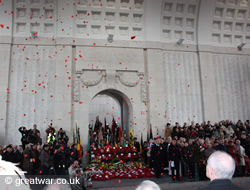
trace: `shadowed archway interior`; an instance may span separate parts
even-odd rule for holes
[[[89,111],[89,122],[90,124],[94,124],[96,119],[96,116],[99,116],[99,119],[103,124],[104,127],[104,120],[106,117],[106,121],[111,127],[113,116],[119,127],[120,126],[121,126],[124,132],[128,135],[129,135],[129,130],[130,122],[131,124],[133,118],[132,105],[129,99],[126,95],[119,91],[114,89],[109,89],[102,91],[95,95],[92,100],[90,104]]]

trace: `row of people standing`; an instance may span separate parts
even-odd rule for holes
[[[78,160],[77,148],[76,144],[70,145],[69,142],[65,148],[62,144],[56,144],[56,145],[44,143],[43,147],[29,143],[23,151],[22,146],[20,146],[17,148],[10,145],[6,146],[6,147],[1,154],[3,160],[18,164],[19,167],[29,175],[49,175],[47,174],[65,175],[69,167],[74,161]]]
[[[21,141],[23,149],[25,149],[25,146],[30,143],[42,145],[42,139],[40,136],[40,132],[37,128],[37,126],[38,125],[34,124],[32,129],[27,130],[25,126],[23,126],[19,128],[19,132],[21,133],[22,137],[21,136]],[[61,127],[59,130],[56,135],[56,129],[52,126],[52,122],[45,131],[47,135],[47,137],[46,142],[49,143],[49,144],[58,142],[60,144],[66,145],[69,139],[65,132]]]
[[[208,157],[209,156],[205,156],[205,150],[206,148],[203,139],[197,139],[194,141],[190,139],[189,142],[182,142],[179,145],[176,140],[169,137],[166,142],[160,138],[156,138],[154,143],[151,138],[148,148],[147,156],[148,158],[148,163],[150,167],[154,168],[155,173],[157,178],[159,178],[163,175],[163,171],[167,169],[172,176],[172,181],[179,180],[180,174],[180,166],[182,175],[190,178],[191,179],[201,180],[205,180],[205,162]]]

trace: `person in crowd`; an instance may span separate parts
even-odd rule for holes
[[[54,156],[53,161],[54,159],[54,165],[56,173],[56,175],[66,175],[67,164],[66,153],[64,149],[63,145],[57,145],[55,150],[54,152]]]
[[[184,137],[185,139],[189,139],[190,137],[190,132],[187,126],[185,126],[184,129]]]
[[[239,155],[238,154],[239,158],[239,164],[236,168],[236,172],[238,173],[238,176],[245,176],[245,158],[243,157],[247,156],[245,154],[245,150],[241,145],[241,144],[240,140],[236,140],[236,145],[235,145],[238,151]]]
[[[138,141],[137,142],[137,137],[132,138],[134,139],[134,148],[135,146],[138,154],[140,153],[140,145]]]
[[[205,132],[203,127],[201,126],[200,125],[198,133],[198,137],[204,139],[205,137]]]
[[[77,160],[78,160],[77,147],[77,145],[76,144],[72,144],[70,151],[70,156],[69,163],[70,165],[73,164],[74,161]]]
[[[209,144],[208,143],[207,148],[204,153],[205,157],[205,161],[207,161],[209,157],[215,150],[213,149],[211,144]]]
[[[37,126],[35,123],[33,126],[33,129],[29,130],[28,141],[30,143],[34,144],[38,144],[38,139],[39,141],[38,134],[40,134],[40,132],[37,128]]]
[[[18,163],[19,159],[17,154],[18,153],[14,152],[13,147],[12,145],[8,145],[7,147],[6,145],[6,149],[3,153],[2,156],[2,160],[3,160],[14,163]]]
[[[32,152],[33,152],[35,156],[34,163],[34,167],[33,174],[38,175],[40,172],[40,170],[39,170],[41,166],[41,160],[39,159],[40,157],[40,152],[38,150],[38,145],[33,145],[32,148]]]
[[[235,168],[235,163],[233,158],[228,154],[224,152],[218,151],[216,151],[209,157],[206,168],[206,174],[208,178],[209,178],[211,182],[210,183],[207,187],[200,189],[203,190],[220,190],[224,189],[237,190],[242,190],[241,188],[233,184],[231,180],[234,174]]]
[[[235,145],[234,146],[234,142],[235,141],[231,140],[228,142],[227,151],[228,149],[228,154],[230,154],[235,161],[235,166],[237,167],[239,164],[240,160],[239,153]]]
[[[84,190],[86,189],[84,181],[83,171],[79,164],[80,163],[76,160],[75,160],[72,165],[68,168],[69,174],[69,178],[72,180],[77,178],[78,179],[80,184],[76,183],[78,184],[73,184],[72,187],[73,190],[81,189]]]
[[[171,124],[169,123],[167,123],[165,130],[165,138],[168,139],[166,138],[171,137],[172,133],[172,129],[174,128],[171,128]]]
[[[202,139],[197,139],[195,144],[194,145],[194,149],[193,154],[194,152],[195,169],[195,180],[205,180],[205,164],[204,166],[205,157],[204,153],[205,149],[204,144],[204,140]]]
[[[198,134],[195,129],[193,125],[190,133],[190,138],[193,139],[197,138],[198,136]]]
[[[147,153],[148,149],[147,148],[148,144],[147,141],[144,141],[144,143],[143,150],[144,148],[143,152],[144,162],[146,164],[148,164],[148,158]],[[118,146],[117,145],[117,147],[118,147]]]
[[[56,131],[54,127],[52,125],[54,124],[50,123],[52,124],[48,125],[48,127],[45,131],[47,136],[46,142],[50,144],[52,144],[56,142]]]
[[[24,155],[24,157],[22,166],[23,170],[27,172],[28,175],[35,175],[36,173],[37,168],[41,167],[40,166],[38,159],[39,161],[39,154],[36,149],[36,145],[30,144],[29,143],[23,153]]]
[[[220,139],[218,142],[218,144],[219,145],[215,146],[215,150],[219,150],[222,151],[227,152],[227,145],[226,147],[224,139]]]
[[[250,157],[250,141],[246,138],[246,134],[243,132],[241,135],[240,142],[241,140],[241,145],[245,150],[246,155],[249,157]]]
[[[189,173],[188,175],[190,180],[193,180],[195,177],[195,166],[194,159],[193,150],[194,152],[193,145],[193,140],[191,139],[190,138],[188,142],[187,153],[187,159],[188,173]]]
[[[181,142],[180,148],[181,158],[181,166],[182,176],[184,177],[188,177],[188,173],[187,160],[187,153],[188,143],[186,142]]]
[[[52,163],[51,161],[49,149],[51,147],[47,144],[46,143],[43,147],[43,151],[42,149],[40,157],[41,163],[41,167],[40,174],[43,175],[48,175],[50,170],[51,165],[52,167]]]
[[[61,144],[65,147],[67,144],[69,139],[68,136],[67,136],[65,131],[61,128],[60,128],[57,134],[57,141],[60,145]]]
[[[161,177],[162,167],[163,160],[162,159],[162,154],[163,149],[161,144],[160,143],[160,139],[161,138],[157,137],[155,143],[152,147],[151,158],[153,166],[155,172],[156,178],[160,178]]]
[[[19,145],[18,147],[19,161],[17,166],[22,169],[23,160],[24,158],[23,149],[22,145]]]
[[[159,186],[160,185],[158,185],[154,182],[149,180],[145,180],[135,189],[138,190],[161,190]]]
[[[173,139],[171,145],[169,147],[169,160],[171,164],[172,177],[172,181],[180,180],[179,179],[179,165],[181,158],[181,154],[179,148],[179,146],[177,144],[175,139]]]
[[[37,132],[37,143],[38,145],[42,145],[42,139],[39,132],[38,134]]]
[[[23,126],[19,128],[19,132],[20,132],[22,136],[21,139],[23,149],[25,149],[26,144],[30,143],[28,141],[29,132],[31,132],[25,128],[27,127]]]
[[[152,147],[154,144],[153,139],[149,139],[149,142],[147,148],[147,158],[149,167],[152,168],[153,166],[151,157]]]

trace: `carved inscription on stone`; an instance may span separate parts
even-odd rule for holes
[[[147,102],[148,100],[147,89],[147,85],[146,81],[142,81],[141,84],[141,98],[142,102]]]
[[[77,71],[75,75],[74,88],[74,95],[73,97],[75,102],[79,102],[80,100],[80,78],[82,74],[82,73],[81,71]]]

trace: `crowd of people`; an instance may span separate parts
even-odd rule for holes
[[[190,126],[185,123],[181,127],[177,121],[173,127],[170,123],[167,123],[165,130],[165,138],[158,136],[155,138],[144,142],[140,145],[135,137],[131,147],[131,140],[124,138],[120,138],[117,142],[106,144],[107,139],[101,140],[99,144],[97,140],[92,142],[90,150],[90,159],[97,159],[99,163],[104,162],[110,162],[113,158],[118,158],[125,162],[128,160],[137,161],[144,161],[149,167],[153,169],[157,178],[160,178],[163,173],[166,172],[171,175],[173,181],[178,180],[182,177],[186,177],[195,180],[206,180],[206,167],[207,161],[210,155],[217,150],[229,153],[234,159],[236,164],[236,168],[234,176],[246,176],[249,172],[250,166],[250,162],[249,158],[250,154],[250,124],[248,120],[243,123],[239,120],[235,125],[232,121],[223,121],[212,125],[210,121],[199,124],[192,122]]]
[[[173,181],[178,180],[184,176],[191,179],[202,180],[206,180],[206,166],[208,158],[214,151],[218,150],[226,152],[232,156],[236,164],[235,176],[244,176],[249,173],[250,165],[249,157],[250,155],[250,124],[248,120],[243,123],[239,120],[235,125],[232,121],[224,121],[212,124],[208,121],[200,124],[192,122],[188,126],[185,122],[182,127],[176,122],[174,127],[169,122],[165,129],[165,138],[158,136],[142,143],[137,142],[137,138],[133,138],[133,143],[124,136],[120,141],[107,143],[105,139],[100,141],[100,144],[96,141],[91,144],[89,154],[91,159],[96,159],[100,162],[110,162],[113,158],[118,158],[125,162],[128,160],[133,161],[141,161],[146,163],[149,167],[153,169],[157,178],[161,177],[166,172],[172,176]],[[64,175],[69,174],[69,169],[72,165],[76,168],[79,168],[79,158],[76,144],[71,144],[68,142],[69,138],[61,127],[57,133],[51,123],[46,130],[47,136],[46,142],[42,145],[42,141],[40,137],[40,132],[35,124],[29,131],[24,127],[20,127],[19,130],[22,135],[21,141],[23,145],[15,146],[9,145],[3,148],[0,147],[0,153],[3,160],[19,164],[18,166],[29,175],[47,175],[52,173],[56,175]]]
[[[145,148],[145,152],[144,157],[150,167],[155,168],[156,177],[160,177],[164,168],[168,168],[169,172],[172,176],[173,182],[183,176],[198,180],[206,180],[206,166],[208,158],[213,152],[217,150],[226,152],[232,156],[236,164],[235,176],[244,176],[248,174],[250,167],[250,163],[249,159],[250,155],[250,138],[249,134],[250,130],[250,124],[248,120],[243,123],[239,120],[235,125],[232,121],[223,121],[212,125],[210,121],[199,124],[193,122],[188,126],[185,122],[182,127],[176,122],[173,128],[169,122],[167,125],[165,131],[165,139],[158,137],[154,140],[150,139],[149,145]]]
[[[33,125],[33,129],[28,130],[23,126],[18,129],[22,135],[21,140],[22,145],[17,146],[9,145],[5,146],[4,148],[0,147],[0,154],[3,160],[18,164],[18,167],[25,171],[27,175],[47,175],[51,174],[56,175],[64,175],[68,174],[68,168],[73,165],[76,168],[80,167],[79,164],[79,158],[77,150],[77,145],[68,142],[69,139],[64,130],[61,127],[56,134],[56,128],[54,128],[51,123],[46,130],[47,136],[46,142],[42,146],[42,141],[40,137],[40,132],[37,128],[37,125]],[[78,163],[73,163],[76,161]]]

